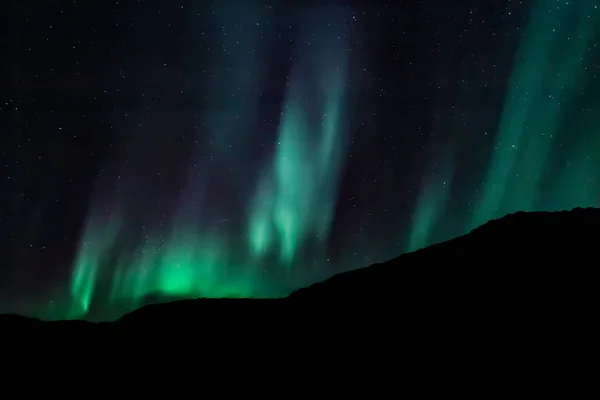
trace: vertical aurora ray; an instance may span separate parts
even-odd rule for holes
[[[424,174],[421,178],[419,191],[413,215],[404,250],[409,252],[418,250],[436,242],[439,226],[444,222],[443,218],[450,198],[455,170],[455,162],[457,145],[459,141],[456,127],[441,123],[443,115],[442,110],[447,110],[446,104],[455,100],[444,98],[444,93],[437,93],[430,119],[433,121],[432,128],[436,135],[430,139],[428,147],[428,158]],[[460,111],[454,107],[445,113],[452,116],[453,123],[460,118]],[[445,79],[445,75],[442,70],[438,81],[441,86]],[[449,134],[453,135],[451,140],[442,140],[438,138]]]
[[[572,100],[578,85],[589,40],[598,19],[591,2],[575,2],[567,3],[557,0],[543,0],[535,3],[522,41],[516,55],[514,70],[510,82],[491,160],[482,188],[480,199],[469,225],[472,228],[491,219],[519,210],[528,211],[539,209],[539,202],[544,195],[541,191],[540,184],[546,174],[551,173],[550,155],[565,112]],[[558,191],[548,196],[560,195]]]
[[[273,159],[264,172],[255,193],[254,204],[249,220],[249,244],[253,254],[259,258],[267,253],[276,252],[283,264],[291,266],[299,248],[307,239],[312,238],[322,241],[326,239],[332,216],[340,171],[344,160],[343,104],[345,100],[347,75],[346,67],[345,36],[340,30],[342,23],[339,14],[334,18],[339,25],[321,23],[317,12],[304,21],[307,28],[306,37],[316,28],[319,33],[314,40],[301,41],[290,81],[279,129],[278,141]]]
[[[548,82],[546,88],[535,100],[535,107],[529,123],[532,132],[527,134],[523,143],[522,156],[518,170],[522,172],[514,179],[515,190],[520,191],[519,195],[512,198],[513,202],[507,206],[514,210],[519,209],[527,211],[539,209],[540,193],[540,184],[545,172],[549,169],[548,164],[549,157],[560,127],[566,114],[574,100],[574,94],[581,85],[580,79],[585,55],[594,26],[593,22],[584,6],[574,11],[575,15],[569,23],[574,26],[572,37],[561,36],[560,40],[555,41],[555,58],[549,61]]]
[[[71,312],[75,315],[85,315],[89,309],[94,293],[99,275],[104,262],[103,258],[108,256],[113,249],[121,226],[121,224],[118,214],[107,210],[108,216],[97,213],[90,218],[85,228],[80,244],[73,271],[71,286],[71,293],[73,300],[73,306]]]
[[[437,226],[442,220],[448,202],[451,189],[454,171],[454,164],[450,158],[439,164],[432,164],[430,167],[430,173],[423,179],[411,230],[409,235],[407,251],[415,251],[432,244],[435,240],[433,235]]]
[[[465,223],[462,229],[457,228],[457,215],[447,207],[451,201],[456,211],[456,200],[450,199],[455,163],[447,161],[455,159],[456,146],[437,146],[438,152],[430,160],[428,169],[421,181],[421,186],[407,241],[406,251],[413,251],[437,242],[436,232],[442,228],[456,236],[492,219],[517,211],[561,210],[570,208],[600,205],[600,190],[596,172],[600,170],[600,141],[597,134],[598,118],[591,117],[594,106],[589,104],[591,96],[584,95],[587,57],[593,49],[592,42],[595,27],[600,26],[597,2],[584,1],[567,3],[556,0],[541,0],[533,3],[529,21],[517,50],[494,145],[480,189],[473,198],[466,199],[464,215],[459,219]],[[589,105],[582,121],[575,117],[581,110],[574,109],[583,102]],[[468,132],[452,134],[458,146]],[[577,142],[564,135],[577,132]],[[435,127],[435,138],[446,127]],[[567,142],[571,148],[564,148]],[[447,162],[436,163],[440,159]]]

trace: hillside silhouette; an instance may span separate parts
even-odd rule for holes
[[[395,340],[408,334],[437,343],[452,341],[476,343],[497,339],[499,348],[528,338],[539,345],[566,335],[577,336],[580,345],[597,330],[592,322],[595,309],[592,300],[597,280],[600,216],[600,209],[587,208],[561,212],[519,212],[487,223],[460,237],[369,267],[337,275],[325,281],[294,292],[288,298],[269,300],[210,299],[189,300],[146,306],[110,323],[95,323],[79,321],[46,322],[18,316],[0,316],[0,329],[3,333],[32,332],[67,334],[189,332],[221,338],[238,334],[247,338],[267,334],[273,335],[336,336],[342,332],[346,335]]]

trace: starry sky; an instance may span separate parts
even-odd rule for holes
[[[600,0],[463,0],[457,3],[444,0],[358,2],[174,1],[79,1],[25,2],[14,0],[2,4],[3,88],[0,93],[0,310],[47,318],[111,319],[151,302],[198,297],[277,297],[336,273],[373,264],[465,233],[486,221],[519,210],[557,210],[600,205]]]

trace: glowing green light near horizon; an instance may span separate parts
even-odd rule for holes
[[[339,36],[339,30],[323,34],[325,43],[318,50],[299,53],[294,69],[305,72],[303,76],[293,76],[277,134],[277,144],[272,159],[264,161],[262,177],[255,183],[246,212],[247,233],[243,234],[221,230],[212,218],[213,211],[204,199],[207,190],[201,190],[202,174],[191,174],[187,187],[182,192],[180,210],[170,214],[163,225],[152,227],[152,223],[143,224],[143,233],[133,233],[141,227],[121,228],[130,217],[122,210],[137,208],[128,200],[126,183],[120,190],[116,201],[119,207],[111,212],[108,224],[101,224],[97,217],[86,228],[74,267],[71,295],[79,310],[78,316],[85,315],[93,301],[99,285],[108,286],[109,299],[99,298],[99,302],[123,305],[129,309],[141,306],[148,296],[183,297],[257,297],[277,296],[281,289],[269,287],[262,277],[266,263],[262,256],[276,254],[278,267],[289,272],[299,247],[312,238],[326,239],[332,217],[338,179],[344,159],[344,144],[342,128],[342,104],[345,100],[347,74],[343,40],[331,40]],[[225,70],[224,65],[236,65],[231,79],[221,78],[222,87],[212,89],[212,99],[220,105],[227,99],[225,110],[209,118],[210,138],[205,144],[226,165],[236,169],[231,148],[251,142],[252,106],[259,94],[245,86],[257,64],[248,53],[242,59],[219,59],[220,73]],[[316,88],[314,97],[307,98],[301,90],[309,84]],[[90,211],[91,215],[102,215],[103,204],[99,201]],[[248,186],[248,182],[230,182],[238,191]],[[246,51],[251,48],[252,37],[245,36]],[[311,125],[308,121],[316,116],[319,122]],[[328,30],[318,23],[311,28]],[[223,39],[223,45],[232,45],[230,40]],[[141,133],[138,138],[141,144],[145,138]],[[244,237],[246,248],[239,243]],[[140,240],[129,238],[140,234]],[[322,105],[318,109],[310,104]]]

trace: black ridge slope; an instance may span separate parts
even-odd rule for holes
[[[461,237],[366,268],[337,275],[325,281],[297,291],[285,299],[271,300],[218,300],[202,299],[147,306],[131,313],[112,323],[96,324],[80,322],[45,322],[14,316],[0,316],[0,329],[4,332],[58,332],[62,334],[146,332],[185,332],[191,329],[198,334],[223,336],[256,334],[286,332],[322,333],[336,330],[351,335],[375,335],[379,337],[392,337],[409,332],[424,338],[452,340],[458,338],[483,341],[487,338],[527,334],[531,338],[551,332],[567,330],[582,336],[591,336],[596,308],[594,300],[597,281],[600,210],[588,208],[561,212],[516,213],[488,223]]]

